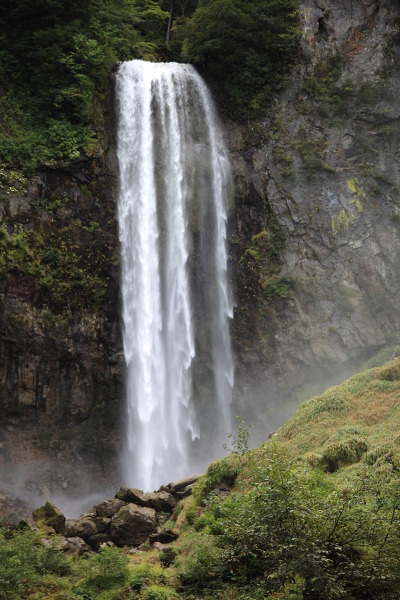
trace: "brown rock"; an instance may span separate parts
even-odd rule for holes
[[[111,520],[110,518],[102,517],[95,517],[93,520],[96,526],[98,533],[102,533],[108,530],[110,526]]]
[[[175,508],[177,504],[177,501],[173,495],[167,491],[161,491],[150,493],[146,493],[136,488],[122,488],[118,493],[118,497],[128,502],[138,504],[136,505],[152,508],[158,512],[172,512]]]
[[[177,533],[170,529],[169,530],[161,531],[161,532],[150,535],[149,538],[151,544],[160,543],[165,544],[170,543],[174,541],[179,537]]]
[[[96,551],[104,544],[110,541],[110,535],[107,533],[99,533],[94,535],[86,539],[87,543],[92,549]]]
[[[72,537],[78,537],[86,539],[98,533],[96,525],[94,521],[88,518],[81,518],[77,520],[70,519],[66,521],[65,537],[69,538]]]
[[[156,529],[156,513],[154,509],[146,507],[141,507],[131,503],[124,506],[112,517],[110,529],[111,539],[119,546],[129,545],[138,546],[146,541],[150,534],[155,533]]]
[[[192,485],[203,475],[201,474],[197,474],[192,476],[191,476],[181,480],[174,482],[168,484],[165,489],[167,489],[170,493],[175,494],[188,486]]]
[[[60,548],[62,550],[66,553],[75,556],[80,556],[91,552],[91,548],[87,545],[83,539],[79,537],[71,537],[67,539],[65,537],[61,539]]]
[[[160,560],[163,566],[167,567],[171,565],[175,560],[177,553],[175,549],[171,547],[165,545],[157,541],[154,545],[159,551],[160,556]]]
[[[116,514],[125,503],[122,499],[112,498],[101,503],[95,506],[94,509],[97,517],[103,517],[110,518]]]

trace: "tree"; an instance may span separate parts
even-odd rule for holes
[[[272,90],[280,81],[296,58],[300,36],[298,21],[298,0],[249,0],[245,2],[238,0],[201,0],[192,17],[183,24],[184,30],[182,52],[183,59],[198,65],[229,99],[230,109],[233,107],[238,115],[246,116],[266,107]]]

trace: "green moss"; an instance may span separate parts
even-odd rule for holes
[[[331,224],[332,232],[335,233],[342,229],[347,229],[351,224],[354,220],[355,216],[344,209],[342,209],[336,217],[332,219]]]
[[[396,360],[386,365],[379,371],[378,378],[384,381],[391,382],[395,382],[400,381],[400,361]]]
[[[38,227],[34,231],[17,224],[10,233],[4,223],[0,228],[0,277],[7,278],[20,274],[28,274],[34,278],[36,287],[35,304],[40,307],[48,306],[55,313],[99,307],[103,301],[109,278],[107,270],[106,255],[102,241],[94,239],[90,231],[83,235],[82,224],[76,220],[69,225],[59,228]]]
[[[290,177],[294,175],[295,171],[293,167],[293,158],[287,152],[285,148],[278,145],[274,147],[273,154],[274,160],[278,167],[279,171],[283,177]]]
[[[354,178],[347,181],[347,186],[351,194],[355,194],[360,198],[364,200],[366,196],[363,185],[360,183],[358,178]]]
[[[193,490],[193,494],[196,504],[199,504],[204,497],[215,487],[223,482],[229,485],[233,485],[239,472],[241,461],[239,456],[231,455],[218,460],[210,464],[205,475],[198,480],[194,486]]]
[[[308,104],[313,104],[321,115],[327,117],[338,116],[343,117],[348,114],[350,102],[354,96],[353,86],[351,82],[346,82],[342,84],[338,83],[343,70],[344,60],[342,54],[336,53],[320,61],[314,68],[312,73],[304,78],[303,83],[302,90],[304,98],[300,106],[302,110],[307,109]]]
[[[294,284],[293,278],[283,275],[272,275],[270,278],[263,282],[262,282],[261,286],[266,298],[271,299],[274,297],[288,298],[291,294]]]
[[[35,521],[38,525],[45,525],[51,527],[58,533],[65,533],[65,522],[66,520],[64,516],[54,505],[47,501],[43,506],[37,509],[33,510],[33,517]]]
[[[368,449],[365,439],[358,437],[354,437],[328,445],[324,450],[322,454],[322,460],[326,465],[328,471],[332,473],[334,472],[343,466],[356,463],[360,461],[364,453],[366,453]]]
[[[320,132],[316,132],[314,128],[311,130],[303,126],[302,125],[297,132],[295,141],[291,144],[293,151],[296,151],[301,161],[301,171],[311,178],[322,171],[329,172],[333,172],[333,170],[325,159],[325,150],[327,146],[327,141],[326,136],[321,134]]]

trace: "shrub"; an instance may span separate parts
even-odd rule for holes
[[[142,590],[142,596],[141,596],[143,600],[172,600],[178,598],[178,594],[172,588],[168,588],[164,586],[153,585],[146,588]]]
[[[129,574],[127,558],[120,549],[112,547],[106,547],[100,549],[98,553],[93,555],[83,563],[79,564],[79,569],[83,578],[82,588],[89,590],[93,589],[98,591],[105,590],[120,586],[126,582]]]
[[[62,552],[51,546],[44,546],[40,541],[38,534],[28,529],[20,531],[9,532],[5,529],[0,529],[0,600],[20,600],[27,582],[42,574],[51,573],[65,576],[69,571],[69,565]]]
[[[181,572],[184,583],[206,590],[227,580],[239,590],[253,584],[262,597],[291,598],[323,598],[327,600],[350,598],[391,600],[395,598],[400,579],[400,479],[395,467],[387,462],[381,469],[365,469],[346,486],[335,490],[331,477],[316,469],[305,469],[294,464],[273,444],[268,444],[262,459],[249,465],[248,480],[250,484],[245,493],[235,493],[221,500],[215,499],[207,508],[202,519],[206,526],[202,532],[199,545],[181,563]],[[295,580],[299,586],[290,589]]]

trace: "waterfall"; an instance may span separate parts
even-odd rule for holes
[[[232,306],[227,279],[226,226],[227,197],[232,187],[229,161],[207,87],[192,66],[173,63],[154,64],[143,61],[132,61],[121,64],[117,73],[118,130],[117,151],[120,174],[120,190],[118,212],[121,249],[123,338],[127,375],[126,443],[123,460],[125,483],[146,490],[151,490],[203,467],[215,451],[220,453],[222,441],[230,430],[230,404],[233,381],[233,365],[230,346],[228,319],[232,316]]]

